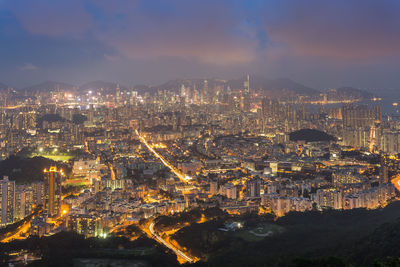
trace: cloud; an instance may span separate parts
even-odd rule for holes
[[[114,9],[112,13],[104,3],[102,7],[107,13],[107,22],[102,21],[103,27],[99,27],[94,33],[101,41],[114,48],[124,56],[133,59],[153,59],[167,57],[175,57],[187,59],[209,64],[224,65],[246,63],[250,62],[255,57],[256,39],[240,35],[241,33],[245,34],[240,27],[241,18],[234,13],[235,9],[224,1],[218,2],[205,0],[201,2],[175,1],[135,1],[124,9]]]
[[[70,0],[66,1],[44,0],[20,0],[0,1],[0,42],[3,46],[0,50],[0,73],[9,80],[8,67],[16,62],[34,62],[40,66],[40,70],[23,73],[30,79],[47,79],[50,74],[62,78],[66,75],[85,82],[90,74],[97,79],[109,77],[113,80],[123,79],[134,82],[153,81],[179,77],[219,76],[227,78],[252,72],[272,77],[292,77],[299,80],[306,79],[309,84],[318,79],[322,85],[336,80],[357,81],[371,79],[376,73],[378,82],[398,83],[397,71],[400,62],[400,0],[339,0],[331,1],[309,0],[205,0],[199,1],[177,0]],[[15,80],[19,81],[20,73],[16,71]]]
[[[108,61],[113,62],[117,61],[121,59],[120,56],[116,55],[108,54],[104,54],[104,58]]]
[[[24,63],[24,65],[20,66],[19,69],[23,71],[29,71],[36,70],[39,68],[31,63]]]
[[[244,18],[242,14],[237,13],[233,4],[226,0],[218,2],[207,0],[197,2],[177,0],[167,1],[142,0],[130,1],[117,0],[113,1],[72,0],[63,2],[46,0],[29,1],[15,0],[9,7],[25,28],[31,33],[57,37],[62,36],[69,38],[74,37],[92,36],[102,43],[114,49],[123,56],[133,59],[141,59],[145,58],[154,59],[160,57],[175,57],[193,60],[209,64],[226,65],[250,62],[255,56],[258,41],[254,37],[247,34],[242,28],[241,22]],[[104,59],[111,60],[106,55]]]
[[[400,55],[400,6],[398,1],[384,0],[380,1],[368,0],[361,1],[351,0],[323,1],[312,0],[293,1],[288,4],[283,4],[273,11],[280,15],[274,15],[267,11],[264,22],[264,26],[270,39],[275,43],[286,47],[297,56],[305,56],[326,57],[337,60],[358,60],[373,59]]]
[[[86,33],[92,25],[92,16],[84,9],[84,1],[76,0],[61,1],[39,0],[32,1],[22,0],[15,0],[11,1],[8,1],[4,4],[7,9],[11,11],[24,27],[30,32],[34,34],[53,36],[61,36],[76,37],[81,36]]]
[[[365,0],[361,2],[357,0],[341,0],[325,2],[317,0],[291,1],[285,2],[275,0],[267,1],[232,1],[224,0],[216,1],[210,0],[196,1],[174,0],[169,1],[155,0],[117,0],[113,1],[99,0],[74,0],[64,1],[42,0],[31,1],[23,0],[8,1],[7,6],[30,33],[50,36],[70,38],[93,38],[102,44],[115,50],[114,54],[133,59],[181,58],[207,64],[221,65],[246,64],[266,56],[276,58],[273,54],[278,50],[280,55],[283,48],[286,52],[285,58],[289,55],[296,57],[323,57],[338,60],[356,60],[373,59],[400,54],[400,3],[395,0]],[[109,61],[116,59],[108,57],[113,53],[108,53],[104,58]]]

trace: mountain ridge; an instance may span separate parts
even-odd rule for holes
[[[15,90],[21,92],[67,90],[76,90],[81,91],[98,90],[102,88],[104,91],[113,93],[119,84],[120,90],[127,90],[131,88],[141,94],[145,93],[154,94],[163,90],[179,93],[182,85],[200,91],[204,90],[206,80],[208,88],[218,88],[228,90],[243,90],[245,81],[248,76],[243,76],[239,78],[227,80],[216,78],[203,79],[199,78],[180,78],[167,81],[158,85],[152,86],[144,84],[138,84],[132,87],[114,82],[105,81],[101,80],[91,81],[78,86],[68,83],[48,80],[41,83]],[[376,94],[364,90],[348,86],[340,87],[336,89],[331,89],[327,91],[319,90],[306,86],[291,79],[287,78],[268,79],[257,75],[250,75],[250,87],[252,90],[263,91],[271,97],[279,97],[283,95],[288,96],[314,96],[325,92],[329,97],[336,98],[344,98],[348,97],[360,99],[372,99]],[[4,90],[10,87],[0,82],[0,90]]]
[[[74,85],[63,82],[61,82],[48,80],[41,83],[26,87],[23,88],[16,91],[44,91],[63,90],[71,90],[75,87]]]

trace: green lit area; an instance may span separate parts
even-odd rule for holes
[[[18,151],[18,156],[25,157],[25,158],[42,157],[57,161],[65,162],[70,160],[76,157],[76,151],[72,151],[55,147],[43,148],[44,147],[39,147],[35,149],[24,149],[19,152]]]
[[[32,153],[32,157],[43,157],[56,161],[61,161],[65,162],[75,157],[71,156],[72,155],[62,155],[46,154],[37,153],[33,154]]]
[[[265,238],[284,232],[284,228],[281,226],[273,224],[267,223],[265,224],[259,225],[255,227],[241,231],[236,232],[235,234],[239,237],[240,237],[246,241],[251,242],[255,242],[263,240]]]

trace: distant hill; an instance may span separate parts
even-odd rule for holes
[[[363,90],[351,87],[339,87],[341,88],[333,89],[327,91],[327,99],[330,100],[341,100],[345,99],[362,100],[369,100],[376,96],[373,93]]]
[[[8,86],[2,83],[0,83],[0,91],[7,90],[8,88]]]
[[[268,91],[270,92],[271,96],[279,96],[283,94],[299,95],[310,96],[322,93],[315,89],[306,86],[296,82],[290,79],[285,78],[275,79],[268,79],[254,75],[250,75],[250,86],[252,89]],[[247,77],[243,77],[239,79],[229,80],[227,83],[230,88],[235,89],[243,89],[243,84],[246,78]]]
[[[199,91],[203,91],[207,80],[207,86],[210,88],[218,87],[222,89],[227,89],[228,87],[233,90],[243,90],[246,77],[245,76],[238,79],[228,80],[228,81],[216,78],[198,79],[179,79],[171,80],[162,84],[155,86],[138,85],[134,87],[140,94],[146,92],[153,94],[159,91],[172,91],[178,93],[182,85],[186,87],[195,88]],[[252,75],[250,78],[250,86],[252,89],[268,91],[270,96],[274,97],[299,95],[312,96],[321,93],[319,91],[301,84],[285,78],[279,79],[268,79],[258,76]]]
[[[343,99],[371,99],[375,96],[374,94],[367,91],[351,87],[342,87],[337,89],[331,90],[327,93],[330,94],[336,94],[337,97]]]
[[[146,94],[144,93],[154,94],[160,91],[168,91],[176,93],[180,93],[182,85],[196,90],[200,92],[204,90],[206,83],[209,89],[218,90],[244,90],[244,82],[247,78],[247,75],[237,79],[225,80],[214,78],[178,79],[170,80],[164,83],[154,86],[140,84],[130,87],[119,84],[121,91],[128,90],[132,88],[140,94]],[[322,92],[318,90],[307,86],[287,78],[272,79],[268,79],[261,76],[254,75],[250,75],[250,88],[253,90],[261,90],[265,92],[265,95],[273,98],[292,97],[299,96],[318,97]],[[115,93],[118,83],[98,80],[86,83],[78,87],[67,83],[52,81],[48,81],[35,85],[27,87],[17,91],[21,92],[28,91],[49,91],[77,89],[84,92],[91,90],[97,91],[98,89],[111,94]],[[351,99],[371,99],[375,95],[367,91],[351,87],[342,87],[330,90],[327,93],[328,99],[336,100]],[[8,86],[0,83],[0,90],[8,89]]]
[[[139,84],[141,85],[136,85],[132,88],[140,94],[143,94],[147,92],[151,94],[155,93],[154,89],[155,88],[147,85]]]
[[[67,83],[54,81],[45,81],[45,82],[38,84],[32,86],[26,87],[20,90],[21,91],[55,91],[62,90],[60,91],[68,90],[72,90],[74,87],[75,86]]]
[[[221,86],[223,89],[226,84],[226,81],[224,80],[213,78],[209,78],[211,79],[175,79],[154,87],[157,91],[158,90],[179,91],[182,85],[186,87],[196,88],[196,90],[200,91],[204,90],[205,85],[207,80],[207,84],[208,88],[213,88],[217,86]]]
[[[205,81],[207,81],[207,86],[210,88],[215,88],[215,86],[220,86],[220,88],[226,88],[226,81],[224,80],[213,78],[207,79],[177,79],[171,80],[159,85],[153,86],[141,85],[137,85],[133,88],[140,93],[144,93],[147,92],[151,94],[157,93],[159,91],[165,91],[163,90],[179,93],[182,86],[189,87],[198,91],[204,90],[205,85]]]
[[[355,261],[356,260],[360,261],[361,266],[366,266],[370,263],[378,260],[383,263],[392,261],[390,258],[392,257],[397,258],[397,264],[385,265],[373,265],[376,266],[398,266],[400,260],[399,257],[400,246],[398,241],[400,237],[400,217],[396,221],[384,224],[383,224],[370,234],[354,242],[357,245],[349,246],[347,247],[347,251]]]
[[[291,142],[292,141],[300,141],[311,142],[330,141],[334,141],[335,137],[326,133],[325,132],[313,129],[303,129],[296,131],[292,132],[289,134]]]
[[[109,91],[113,91],[114,92],[118,85],[118,83],[102,81],[92,81],[79,86],[79,90],[82,91],[94,90],[98,90],[102,89],[107,92]],[[122,90],[126,90],[127,88],[128,87],[119,84],[120,89]]]

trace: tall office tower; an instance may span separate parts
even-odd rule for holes
[[[115,104],[118,106],[121,102],[121,95],[120,88],[119,84],[117,84],[116,91]]]
[[[62,170],[58,170],[54,165],[47,170],[44,170],[44,208],[48,215],[52,217],[59,215],[61,206],[61,199],[62,195],[61,188],[61,180]]]
[[[198,91],[197,92],[196,87],[194,87],[193,94],[193,103],[195,104],[199,104],[200,102],[200,95]]]
[[[0,180],[0,195],[1,193],[0,200],[1,201],[0,206],[1,209],[0,214],[1,216],[0,225],[5,225],[13,223],[14,219],[15,201],[15,181],[10,181],[7,176],[4,176],[3,180]]]
[[[246,112],[249,112],[251,107],[251,103],[250,96],[248,93],[244,93],[242,97],[240,99],[241,103],[240,104],[242,110]]]
[[[181,86],[180,93],[181,98],[182,97],[186,97],[186,89],[184,84],[182,84]]]
[[[89,105],[88,116],[88,121],[91,123],[95,122],[94,121],[94,108],[93,104],[91,104]]]
[[[210,103],[212,98],[212,96],[209,89],[208,82],[207,80],[204,80],[203,91],[203,96],[204,94],[203,101],[204,102]]]
[[[244,82],[244,89],[245,93],[248,93],[249,95],[250,91],[250,84],[249,75],[247,75],[246,80]]]

